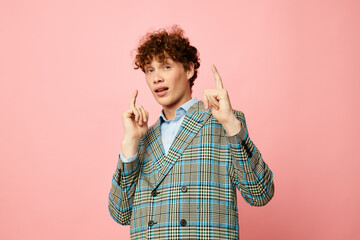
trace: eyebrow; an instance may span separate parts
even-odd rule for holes
[[[153,67],[151,63],[146,64],[144,66],[144,70],[146,68]]]
[[[172,58],[168,57],[166,58],[165,58],[163,62],[160,62],[160,65],[171,64],[167,59],[171,59]],[[151,63],[147,63],[149,64],[144,65],[144,70],[146,68],[153,67]]]

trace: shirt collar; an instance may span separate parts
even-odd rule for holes
[[[197,98],[195,97],[185,103],[179,107],[176,111],[174,120],[176,120],[180,118],[185,115],[188,110],[191,106],[197,102],[198,102]],[[165,117],[163,113],[163,110],[161,110],[159,118],[160,124],[166,121],[168,121]]]

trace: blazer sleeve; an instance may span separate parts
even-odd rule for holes
[[[112,184],[111,189],[109,195],[109,199],[108,206],[110,214],[115,221],[120,224],[125,225],[129,225],[131,217],[134,197],[135,193],[136,185],[138,180],[140,169],[139,158],[140,154],[138,152],[136,159],[131,162],[127,163],[122,162],[119,154],[119,157],[117,167],[112,179]]]
[[[239,111],[235,111],[236,117],[241,121],[242,125],[241,129],[235,136],[227,136],[227,142],[229,146],[231,154],[231,159],[234,167],[232,173],[229,174],[233,176],[234,182],[242,195],[246,202],[252,206],[264,206],[272,199],[274,192],[273,173],[263,159],[261,154],[255,145],[249,137],[244,114]]]

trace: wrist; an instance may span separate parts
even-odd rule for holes
[[[128,158],[135,155],[137,152],[140,140],[141,139],[126,139],[124,138],[121,145],[121,151],[124,157],[127,158]]]
[[[130,137],[125,134],[122,141],[122,144],[138,144],[140,142],[141,138],[139,137]]]
[[[232,117],[228,118],[227,120],[222,123],[222,125],[224,128],[228,136],[232,136],[238,133],[241,129],[241,122],[236,118],[234,114],[233,113]]]

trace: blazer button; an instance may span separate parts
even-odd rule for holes
[[[151,193],[152,196],[155,197],[158,195],[158,191],[157,193],[156,190],[153,190]]]
[[[186,220],[185,219],[181,219],[180,223],[182,227],[183,226],[186,226],[187,224]]]
[[[188,191],[186,190],[188,190],[186,186],[183,186],[181,189],[181,191],[184,193]]]
[[[155,222],[151,220],[148,222],[148,226],[152,227],[155,223],[153,223]]]

